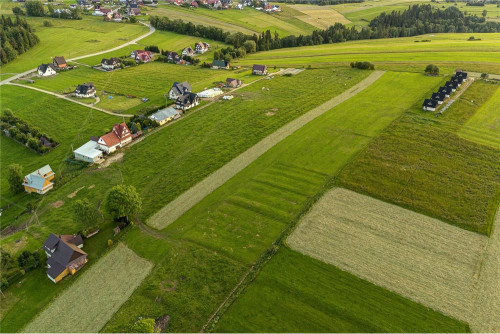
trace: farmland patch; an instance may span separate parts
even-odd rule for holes
[[[349,24],[350,22],[348,19],[338,12],[331,7],[314,5],[287,5],[290,7],[306,15],[297,16],[297,18],[320,29],[326,29],[336,23]]]
[[[466,231],[426,216],[341,188],[337,188],[326,193],[305,217],[287,241],[292,248],[305,254],[336,266],[353,274],[441,312],[466,322],[470,321],[481,258],[488,238],[475,233]]]
[[[152,267],[151,263],[138,256],[131,250],[121,243],[114,249],[101,259],[69,287],[36,318],[25,327],[23,331],[30,332],[98,332],[118,309],[122,303],[126,301],[135,289],[148,274]]]

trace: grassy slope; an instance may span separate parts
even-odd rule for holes
[[[103,330],[108,331],[125,331],[138,315],[157,316],[164,314],[173,314],[169,332],[198,331],[203,324],[248,268],[271,244],[323,185],[327,176],[336,173],[346,162],[404,110],[427,94],[428,86],[436,84],[439,79],[409,74],[387,73],[374,84],[353,98],[308,124],[274,147],[159,234],[158,238],[165,238],[179,249],[164,256],[153,251],[156,247],[151,240],[151,250],[135,250],[140,254],[150,254],[163,262],[119,311]],[[395,96],[401,97],[401,103],[390,108],[378,108],[378,102]],[[175,292],[166,292],[162,286],[165,281],[178,281],[179,285]],[[221,258],[217,264],[219,274],[204,265],[203,261],[214,262],[216,257]],[[149,248],[145,237],[137,239],[131,247]],[[206,291],[215,284],[217,288],[213,296],[207,298]],[[211,307],[201,307],[198,295],[202,296],[201,302],[210,303]],[[191,269],[203,268],[193,279]],[[185,287],[180,290],[183,275],[187,276]],[[206,250],[190,251],[193,244]],[[315,308],[315,300],[310,300],[309,308]],[[188,289],[196,297],[187,297]],[[298,327],[292,331],[299,331],[304,328]],[[186,298],[187,302],[181,303],[182,298]],[[204,254],[211,254],[208,260]],[[243,312],[240,316],[248,319]],[[199,288],[190,284],[200,284]],[[421,319],[424,323],[430,319]]]
[[[46,18],[28,18],[28,21],[36,31],[36,33],[40,39],[40,43],[11,62],[1,67],[3,73],[16,73],[26,71],[35,68],[42,63],[51,62],[53,56],[65,56],[67,59],[113,48],[147,32],[148,28],[142,25],[136,24],[126,24],[106,22],[99,18],[86,16],[81,20],[70,20]],[[43,27],[43,20],[49,20],[53,25],[52,27]],[[74,36],[74,38],[68,38],[68,36]]]
[[[341,184],[354,190],[380,198],[449,222],[470,230],[489,235],[500,196],[500,166],[498,162],[500,158],[500,150],[476,144],[459,137],[456,133],[463,123],[475,113],[479,106],[486,102],[498,86],[482,82],[476,82],[450,107],[440,119],[422,112],[420,108],[416,108],[395,123],[354,161],[346,168],[340,178]],[[471,105],[469,100],[475,100],[477,104]]]
[[[487,102],[483,104],[463,126],[458,132],[460,136],[480,144],[489,145],[498,149],[500,146],[500,115],[498,111],[500,110],[500,86]],[[477,102],[470,102],[474,104]]]
[[[266,30],[270,30],[273,34],[276,30],[280,36],[295,35],[310,33],[315,29],[312,25],[301,23],[291,19],[281,20],[279,16],[258,11],[252,8],[246,7],[242,10],[229,10],[219,11],[202,8],[185,8],[169,5],[171,6],[161,6],[157,9],[153,11],[151,15],[166,16],[172,19],[180,19],[198,24],[216,26],[226,30],[236,31],[240,31],[247,34],[260,33]]]
[[[446,64],[453,69],[459,66],[466,68],[477,69],[477,63],[483,66],[488,66],[485,71],[491,73],[500,73],[499,59],[498,54],[500,50],[500,32],[490,34],[476,34],[482,41],[468,42],[469,34],[441,34],[418,36],[407,38],[372,40],[350,41],[351,42],[296,48],[288,48],[256,53],[238,61],[239,64],[250,64],[263,62],[269,65],[294,66],[313,64],[317,66],[322,64],[341,63],[347,63],[358,60],[375,62],[386,68],[394,68],[400,64],[407,69],[408,65],[417,64],[421,72],[429,61]],[[431,42],[422,43],[415,43],[415,40],[431,39]]]
[[[2,227],[12,223],[12,219],[23,209],[26,202],[40,197],[35,194],[31,195],[23,193],[14,196],[8,191],[7,176],[7,166],[12,163],[20,164],[26,174],[46,164],[50,164],[57,176],[67,169],[71,170],[75,168],[66,164],[64,160],[72,155],[72,147],[76,148],[88,140],[89,136],[101,134],[109,130],[114,123],[121,120],[117,117],[111,116],[41,93],[13,86],[2,86],[2,109],[10,108],[17,116],[39,127],[61,144],[48,153],[43,155],[38,154],[3,136],[1,140],[1,158],[3,167],[1,171],[1,181],[2,189],[1,203],[2,207],[12,201],[18,204],[10,209],[6,210],[2,217]]]
[[[217,332],[468,332],[468,326],[426,307],[411,301],[341,270],[291,250],[283,246],[262,271],[252,284],[221,319],[217,328]]]

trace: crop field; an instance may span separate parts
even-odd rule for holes
[[[489,145],[495,148],[500,148],[500,115],[498,111],[500,110],[500,87],[498,87],[489,100],[480,106],[475,112],[459,130],[458,134],[462,137],[480,144]],[[472,102],[471,103],[476,104],[476,102]]]
[[[488,238],[450,225],[429,217],[341,188],[335,188],[324,195],[302,220],[287,242],[291,248],[304,254],[333,265],[366,280],[460,320],[468,323],[474,304],[477,282],[477,273]]]
[[[179,19],[197,24],[220,27],[225,30],[234,31],[239,31],[248,34],[260,33],[269,29],[271,33],[278,32],[281,37],[289,35],[298,35],[312,32],[315,27],[311,25],[302,23],[298,24],[293,20],[281,20],[279,15],[268,14],[246,6],[243,10],[230,10],[220,11],[201,8],[182,8],[178,6],[166,5],[168,6],[160,6],[152,12],[152,15],[166,16],[172,19]]]
[[[339,178],[340,184],[353,190],[391,202],[445,221],[463,228],[488,235],[491,231],[493,220],[500,197],[500,179],[499,150],[471,142],[458,136],[456,132],[471,114],[466,105],[473,98],[480,106],[496,90],[496,86],[480,82],[476,82],[450,107],[440,119],[422,112],[419,108],[399,119],[378,138],[343,171]]]
[[[411,70],[412,64],[416,64],[420,73],[430,61],[448,66],[450,72],[460,66],[470,70],[477,69],[480,73],[484,68],[486,73],[500,73],[500,58],[497,54],[500,50],[500,33],[492,33],[490,34],[475,34],[482,41],[467,41],[471,34],[436,34],[394,39],[366,40],[315,46],[301,47],[299,52],[294,48],[287,48],[252,54],[243,59],[238,60],[238,64],[264,63],[268,65],[293,66],[312,64],[318,66],[339,63],[349,63],[353,61],[370,61],[382,65],[376,67],[387,69],[395,68],[406,71]],[[432,42],[414,42],[422,39],[430,39]]]
[[[402,297],[392,292],[361,279],[347,272],[284,247],[283,246],[263,269],[252,283],[221,318],[216,328],[217,332],[363,332],[468,332],[468,326],[431,309]]]
[[[59,93],[66,93],[73,92],[77,85],[86,82],[93,82],[100,95],[104,90],[112,95],[121,95],[125,99],[128,94],[138,98],[147,97],[151,101],[141,104],[131,112],[147,106],[156,105],[160,106],[165,104],[165,97],[174,81],[189,81],[195,91],[200,91],[208,87],[213,87],[216,82],[225,81],[227,77],[233,77],[241,79],[244,83],[248,83],[256,79],[256,76],[252,76],[250,70],[229,71],[205,69],[198,67],[177,65],[157,62],[153,62],[128,68],[105,72],[82,66],[76,69],[55,75],[49,78],[36,78],[34,84],[27,84],[40,88]],[[101,95],[101,101],[96,106],[111,110],[120,110],[120,106],[115,106],[121,101],[108,100],[104,101],[107,97]],[[140,85],[137,79],[141,75]]]
[[[286,5],[289,7],[302,13],[304,15],[296,16],[296,17],[301,20],[315,27],[322,29],[326,29],[336,23],[348,24],[351,22],[331,7],[324,6],[310,5]]]
[[[3,73],[17,73],[29,70],[35,68],[42,63],[51,62],[53,56],[63,56],[68,59],[83,55],[101,51],[115,47],[143,34],[149,30],[146,26],[135,24],[137,25],[105,22],[101,18],[84,16],[83,20],[67,20],[47,18],[41,18],[27,17],[28,21],[36,31],[37,36],[40,38],[40,43],[11,62],[1,67]],[[49,21],[54,25],[50,27],[44,27],[43,24],[44,19]],[[67,38],[67,36],[75,36],[76,34],[79,38]],[[64,43],[60,42],[64,39]]]
[[[170,332],[198,331],[216,307],[208,309],[197,300],[180,303],[179,299],[188,292],[179,288],[181,284],[190,285],[191,279],[182,282],[181,276],[191,277],[189,273],[194,266],[201,266],[200,272],[206,273],[206,279],[196,287],[196,296],[203,295],[202,304],[219,305],[250,266],[263,253],[310,200],[323,186],[328,176],[336,173],[358,152],[404,111],[428,93],[429,86],[436,84],[442,79],[413,74],[387,73],[373,84],[352,98],[307,124],[280,142],[162,231],[158,235],[183,249],[174,251],[176,256],[164,256],[160,266],[132,296],[109,322],[103,331],[125,331],[138,315],[150,315],[155,317],[171,313],[174,308],[176,313],[171,319]],[[166,293],[161,284],[164,280],[180,282],[175,293]],[[216,274],[203,264],[216,261],[221,272]],[[138,255],[155,254],[156,246],[152,245],[150,251],[136,249]],[[305,74],[318,78],[322,76],[320,71],[306,71],[295,77]],[[385,102],[396,96],[401,103],[392,105]],[[189,245],[201,246],[206,252],[192,251]],[[133,248],[149,243],[138,241],[132,245],[126,241]],[[310,309],[318,307],[314,301],[304,307]],[[213,296],[207,296],[205,292],[213,286]],[[269,319],[262,317],[257,320],[260,325]],[[234,272],[226,266],[232,263]],[[174,261],[179,265],[169,265],[170,261]],[[379,100],[386,107],[380,108]],[[195,267],[196,277],[200,276]],[[205,316],[200,316],[200,308]],[[353,303],[353,313],[356,307]]]
[[[52,96],[19,87],[4,85],[2,89],[2,109],[10,108],[15,115],[40,128],[61,144],[47,154],[41,155],[30,150],[18,143],[5,137],[1,138],[1,158],[3,167],[13,163],[20,164],[26,174],[49,163],[57,175],[61,174],[67,167],[63,160],[72,155],[72,147],[76,148],[88,140],[89,136],[102,134],[110,129],[113,124],[121,119],[56,98]],[[12,202],[19,204],[10,208],[2,214],[2,226],[7,226],[14,222],[17,215],[26,208],[21,205],[34,198],[24,193],[14,196],[9,192],[6,177],[8,168],[2,168],[1,181],[2,188],[1,197],[1,203],[2,207]]]
[[[82,332],[99,332],[120,306],[126,300],[149,273],[152,267],[150,262],[138,256],[131,250],[122,244],[119,244],[73,284],[71,289],[67,289],[36,318],[25,327],[23,331],[30,332],[53,332],[66,333],[75,331]]]

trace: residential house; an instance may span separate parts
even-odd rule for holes
[[[130,131],[125,122],[114,125],[112,131],[102,136],[98,139],[98,143],[99,149],[109,154],[114,152],[117,148],[121,148],[132,141],[132,136]]]
[[[194,56],[195,52],[189,45],[188,47],[184,48],[181,54],[184,56]]]
[[[78,85],[74,93],[75,96],[80,98],[84,98],[95,97],[96,91],[96,89],[92,82],[88,82],[90,83],[86,83]]]
[[[176,102],[175,103],[177,108],[182,110],[184,111],[196,106],[200,104],[200,100],[197,94],[190,92],[187,93],[177,98]]]
[[[101,67],[107,70],[113,70],[121,65],[121,60],[118,58],[114,57],[109,59],[103,58],[101,61]]]
[[[192,88],[189,83],[186,81],[181,83],[179,82],[174,82],[170,90],[169,91],[169,98],[174,101],[181,96],[187,93],[192,92]]]
[[[179,63],[181,61],[181,57],[179,56],[177,52],[173,51],[168,51],[167,54],[167,60],[170,61],[177,63]]]
[[[151,52],[150,51],[140,50],[136,50],[131,53],[131,58],[136,59],[134,60],[139,61],[145,63],[146,63],[152,60],[153,56]]]
[[[220,0],[220,7],[224,9],[228,9],[232,8],[233,1],[231,0]]]
[[[467,72],[459,71],[458,70],[455,74],[455,76],[460,77],[464,80],[462,81],[466,81],[467,80],[467,76],[468,76]]]
[[[228,78],[226,80],[225,86],[228,87],[234,88],[239,87],[242,85],[242,81],[238,79]]]
[[[268,74],[267,70],[267,66],[265,65],[260,65],[254,64],[252,68],[252,74],[257,75],[266,75]]]
[[[455,92],[458,87],[458,84],[451,81],[447,81],[449,82],[446,82],[445,87],[450,87],[453,93],[454,92]]]
[[[242,10],[243,9],[243,5],[241,4],[237,4],[236,7],[237,9]]]
[[[179,6],[183,4],[183,0],[168,0],[169,3]]]
[[[79,235],[61,235],[59,236],[51,233],[43,245],[43,248],[47,256],[47,275],[52,282],[57,283],[66,276],[70,274],[73,275],[87,263],[87,253],[82,250],[83,244],[83,238]]]
[[[229,63],[229,62],[222,60],[213,60],[211,68],[214,69],[229,69],[230,64]]]
[[[127,11],[128,15],[131,16],[136,16],[141,15],[141,12],[139,8],[128,8]]]
[[[113,21],[117,22],[121,22],[122,20],[122,14],[119,12],[115,12],[113,15]]]
[[[423,110],[430,111],[435,111],[436,107],[438,106],[438,102],[435,100],[429,99],[425,99],[425,100],[422,106],[423,106]]]
[[[442,104],[443,102],[446,98],[445,94],[443,93],[433,93],[431,99],[436,101],[439,103],[437,104]]]
[[[25,176],[22,184],[24,187],[26,192],[30,193],[35,192],[39,194],[44,194],[53,188],[53,182],[50,181],[54,179],[55,174],[51,169],[50,165],[46,165],[41,168]]]
[[[63,57],[54,57],[53,62],[53,66],[57,69],[62,69],[67,68],[67,64],[65,58]]]
[[[177,110],[172,107],[168,107],[157,111],[148,118],[158,123],[160,126],[172,120],[179,119],[177,118],[181,117],[181,113]]]
[[[198,2],[196,1],[192,1],[190,4],[190,6],[194,8],[198,8],[199,6]]]
[[[37,71],[39,76],[45,77],[49,76],[54,75],[58,72],[56,72],[56,68],[51,64],[42,64],[38,66]]]
[[[444,93],[446,98],[450,97],[450,96],[452,92],[452,88],[451,87],[447,87],[443,86],[439,88],[438,93]]]
[[[101,8],[100,11],[102,14],[102,16],[106,16],[111,15],[111,16],[113,15],[113,11],[111,9],[107,8]]]
[[[91,163],[95,163],[100,164],[103,160],[103,151],[98,149],[99,146],[97,142],[91,139],[90,141],[73,151],[75,159],[81,161]]]
[[[205,53],[206,52],[210,49],[210,45],[208,43],[202,42],[197,42],[195,45],[195,52],[201,54]]]

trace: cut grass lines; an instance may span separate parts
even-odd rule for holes
[[[476,291],[477,278],[482,255],[488,238],[450,225],[429,217],[341,188],[336,188],[325,194],[302,220],[300,224],[287,241],[291,248],[340,268],[380,286],[465,322],[469,321]]]
[[[368,77],[351,88],[282,127],[234,159],[171,202],[151,217],[148,223],[152,226],[158,229],[163,229],[200,201],[214,190],[223,184],[276,144],[312,120],[358,93],[380,78],[384,72],[379,71],[375,71]]]
[[[112,251],[102,258],[59,296],[36,318],[25,327],[23,331],[28,332],[57,332],[61,333],[82,332],[99,332],[118,309],[130,296],[137,287],[149,273],[152,267],[151,263],[138,256],[131,250],[121,243]]]
[[[297,5],[286,5],[289,7],[303,14],[295,17],[299,19],[318,28],[322,29],[326,29],[336,23],[349,24],[350,22],[348,19],[338,12],[331,7],[314,5],[305,5],[299,4]]]
[[[457,133],[462,137],[478,143],[491,146],[500,149],[500,87],[498,87],[495,92],[486,103],[482,105],[464,125]],[[470,103],[474,104],[477,102],[467,101]]]

